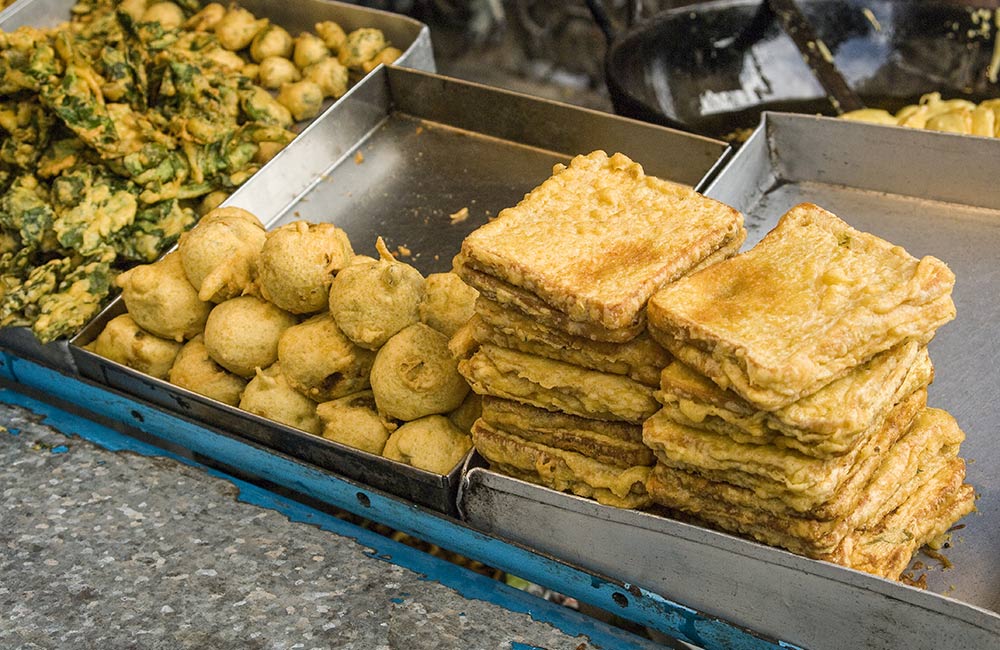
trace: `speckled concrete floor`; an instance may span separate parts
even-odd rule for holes
[[[0,648],[198,649],[345,648],[593,648],[588,638],[569,636],[547,624],[484,601],[472,600],[413,571],[374,558],[356,541],[306,524],[292,522],[280,513],[238,501],[236,488],[228,482],[172,460],[108,451],[80,439],[61,435],[21,408],[0,403],[0,593]]]

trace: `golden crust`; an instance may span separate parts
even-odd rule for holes
[[[524,439],[493,427],[480,419],[472,426],[473,443],[478,452],[491,463],[492,468],[507,475],[541,484],[554,489],[592,498],[605,505],[629,508],[642,508],[651,503],[645,487],[651,467],[639,466],[625,469],[605,464],[577,453],[558,449]]]
[[[556,410],[587,418],[630,422],[638,424],[657,411],[659,405],[653,396],[653,389],[623,376],[598,372],[570,364],[491,345],[486,343],[458,363],[459,371],[477,393],[518,401],[549,410]]]
[[[929,256],[919,260],[876,236],[853,229],[836,216],[812,204],[801,204],[784,215],[777,226],[753,249],[663,288],[648,303],[650,333],[678,358],[762,410],[776,410],[808,395],[871,357],[908,339],[920,342],[930,341],[936,329],[953,318],[956,313],[950,295],[955,277],[942,261]]]
[[[589,155],[575,157],[568,166],[556,165],[551,176],[515,206],[502,211],[498,218],[466,236],[455,269],[470,285],[484,291],[465,271],[471,268],[536,296],[548,307],[575,322],[595,322],[612,331],[636,324],[648,299],[659,287],[680,277],[729,240],[742,236],[742,215],[734,209],[700,195],[688,187],[645,175],[641,167],[620,153],[610,157],[597,150]]]

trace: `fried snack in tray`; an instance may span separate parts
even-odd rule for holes
[[[424,296],[418,306],[418,312],[420,321],[450,337],[473,316],[478,292],[463,281],[454,272],[429,274],[426,278]]]
[[[933,377],[933,367],[925,347],[912,340],[879,354],[818,391],[776,411],[768,412],[755,409],[732,391],[725,391],[680,362],[674,361],[663,370],[658,398],[664,406],[663,415],[676,423],[725,435],[736,442],[776,446],[791,449],[816,458],[829,458],[849,452],[871,428],[878,417],[905,396],[930,383]]]
[[[867,483],[857,489],[851,488],[845,491],[849,495],[836,518],[822,519],[796,512],[777,499],[761,499],[750,490],[727,483],[712,481],[692,473],[660,464],[654,469],[647,486],[655,501],[669,508],[692,515],[726,530],[738,531],[762,542],[783,547],[800,554],[819,559],[829,559],[843,546],[847,537],[861,535],[877,529],[889,515],[916,494],[928,477],[937,477],[943,470],[948,483],[957,477],[960,485],[965,465],[957,456],[964,435],[950,415],[940,409],[926,408],[918,415],[910,429],[885,455]]]
[[[476,314],[471,320],[474,338],[479,341],[611,374],[623,375],[643,384],[655,387],[659,385],[661,369],[669,363],[670,355],[644,331],[628,342],[616,343],[592,340],[547,327],[519,311],[502,308],[499,304],[484,298],[476,300]]]
[[[619,153],[610,157],[598,150],[589,155],[575,157],[568,166],[556,165],[551,176],[515,206],[502,211],[497,218],[467,236],[454,263],[457,273],[486,297],[505,306],[519,309],[548,327],[597,340],[622,342],[635,337],[644,327],[644,306],[658,288],[684,275],[720,249],[735,251],[746,237],[740,212],[699,194],[688,187],[644,175],[642,167]]]
[[[355,255],[345,232],[331,223],[310,223],[300,220],[285,225],[268,232],[260,254],[257,266],[257,283],[262,297],[283,309],[295,314],[309,314],[326,310],[329,301],[330,287],[335,274],[348,265]]]
[[[456,467],[472,447],[472,441],[468,434],[460,430],[443,415],[428,415],[403,424],[390,435],[382,454],[387,458],[408,464],[414,467],[439,474],[446,474]]]
[[[329,310],[345,334],[358,345],[372,350],[380,348],[394,335],[409,326],[419,322],[419,305],[425,294],[425,280],[418,270],[409,265],[396,261],[379,237],[375,245],[381,257],[377,261],[359,260],[337,273],[332,282],[329,295]]]
[[[434,414],[445,414],[459,407],[469,391],[469,386],[458,372],[457,363],[449,351],[447,337],[426,325],[417,323],[406,328],[391,338],[377,353],[371,371],[371,385],[379,411],[385,417],[407,421]]]
[[[212,358],[229,371],[246,378],[253,377],[257,368],[267,368],[278,359],[278,343],[283,333],[297,322],[295,316],[270,303],[253,296],[242,296],[227,300],[215,306],[209,315],[204,332],[204,341]]]
[[[525,439],[493,426],[481,419],[474,424],[472,432],[473,443],[478,452],[489,461],[492,468],[510,476],[546,486],[561,491],[568,491],[579,496],[592,498],[605,505],[627,508],[642,508],[652,503],[645,486],[652,467],[647,466],[623,467],[604,463],[576,452],[556,448]]]
[[[248,383],[240,399],[239,408],[258,415],[319,436],[323,427],[317,413],[317,404],[290,386],[281,370],[280,363],[275,363],[266,369],[257,368],[255,376]]]
[[[325,402],[363,390],[370,386],[369,379],[375,356],[375,352],[357,346],[343,334],[329,313],[322,313],[287,328],[278,339],[277,356],[288,384],[314,401]]]
[[[130,315],[140,327],[161,337],[181,342],[202,332],[212,307],[211,303],[199,299],[197,291],[188,280],[179,253],[174,250],[153,264],[136,266],[116,277],[116,283],[122,290],[122,298]]]
[[[647,311],[651,334],[675,356],[722,387],[731,389],[756,408],[773,412],[821,388],[877,354],[907,340],[927,343],[939,327],[954,318],[955,309],[950,295],[955,277],[943,262],[929,255],[918,261],[899,247],[873,235],[855,230],[826,210],[808,203],[793,207],[755,248],[665,287],[651,298]]]
[[[204,342],[203,335],[199,334],[186,343],[177,355],[166,377],[170,383],[232,406],[238,405],[247,380],[226,370],[212,359]]]
[[[365,390],[317,405],[317,414],[323,424],[322,437],[377,455],[381,454],[392,431],[396,428],[396,424],[386,420],[377,413],[374,395],[371,390]]]
[[[215,208],[203,217],[198,226],[180,237],[178,249],[187,278],[196,289],[201,300],[219,303],[247,292],[251,288],[263,245],[266,239],[266,231],[257,217],[246,210],[234,207]]]
[[[460,405],[454,410],[446,414],[449,420],[457,427],[466,433],[470,433],[473,423],[482,415],[483,405],[483,397],[470,390]]]
[[[89,344],[85,348],[99,355],[138,371],[160,379],[165,379],[182,346],[179,342],[158,337],[140,328],[128,314],[122,314],[109,321],[97,338]]]
[[[916,128],[987,137],[1000,137],[1000,99],[989,99],[978,104],[961,98],[943,99],[938,91],[921,95],[918,103],[905,106],[894,114],[882,109],[868,108],[847,112],[840,116],[844,119]]]

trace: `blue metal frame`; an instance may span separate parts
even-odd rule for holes
[[[259,479],[362,516],[616,614],[628,620],[706,649],[753,650],[797,647],[784,642],[770,640],[728,622],[701,613],[640,588],[586,572],[520,546],[481,533],[452,518],[437,514],[241,439],[195,424],[112,390],[4,352],[0,360],[0,378],[34,390],[139,431]],[[528,612],[570,634],[587,634],[598,646],[617,647],[630,644],[602,626],[581,628],[579,614],[499,584],[494,581],[395,542],[221,472],[213,472],[239,486],[244,499],[262,506],[274,508],[297,520],[307,521],[349,536],[377,550],[376,556],[420,571],[468,596],[493,602],[513,611]],[[171,455],[161,449],[11,390],[0,391],[0,400],[22,405],[46,416],[57,429],[89,440],[110,450],[128,449],[149,455]]]

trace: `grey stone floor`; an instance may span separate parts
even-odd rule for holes
[[[200,469],[166,459],[106,450],[78,438],[68,438],[37,421],[37,417],[18,406],[0,404],[0,648],[176,649],[369,648],[567,648],[581,650],[595,647],[586,636],[568,636],[550,625],[485,601],[467,599],[457,592],[407,569],[372,557],[354,540],[305,524],[292,522],[280,513],[236,500],[237,487]]]

